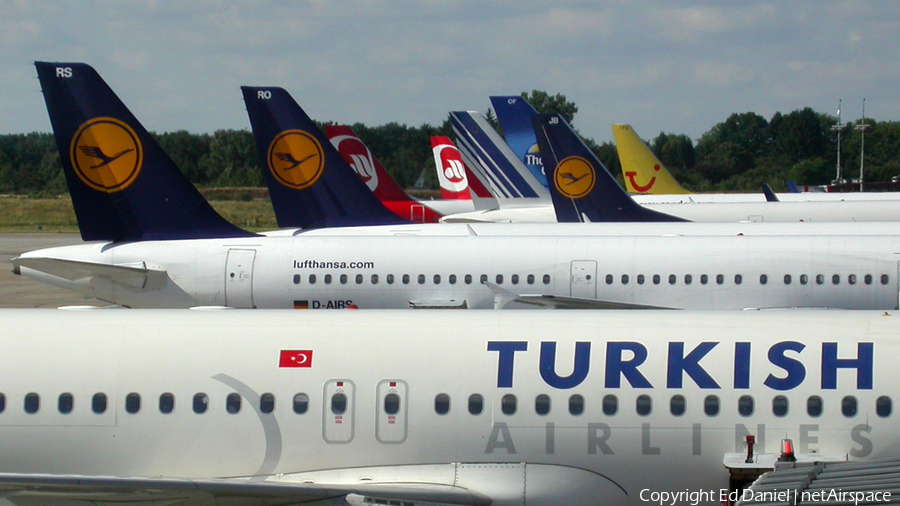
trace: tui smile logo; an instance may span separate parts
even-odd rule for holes
[[[574,156],[562,160],[557,166],[554,172],[554,179],[558,192],[565,197],[573,199],[578,199],[586,196],[593,190],[596,180],[596,174],[592,165],[586,160],[580,157]]]
[[[142,167],[143,157],[142,146],[135,132],[127,124],[114,118],[100,117],[88,121],[79,128],[74,136],[70,146],[70,162],[78,178],[92,189],[108,193],[114,193],[125,189],[136,179]]]
[[[277,135],[270,145],[267,158],[269,170],[278,182],[287,187],[300,190],[310,187],[321,177],[324,166],[324,154],[320,144],[311,134],[298,130],[288,130]]]

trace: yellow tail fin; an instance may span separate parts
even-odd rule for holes
[[[628,124],[617,124],[612,126],[613,133],[626,187],[628,193],[661,195],[666,194],[687,194],[691,193],[680,186],[668,171]]]

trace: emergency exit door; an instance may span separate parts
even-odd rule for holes
[[[225,306],[239,308],[254,308],[252,291],[253,279],[253,269],[256,251],[245,249],[229,249],[226,263],[225,282]]]
[[[570,286],[570,295],[573,297],[596,299],[597,294],[596,285],[596,279],[597,261],[574,261],[571,263]]]

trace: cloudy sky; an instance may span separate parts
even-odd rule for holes
[[[859,118],[864,97],[868,116],[880,120],[900,120],[900,9],[894,1],[802,1],[680,2],[659,0],[486,2],[438,0],[354,1],[212,1],[0,0],[0,134],[51,130],[32,61],[81,61],[94,66],[149,130],[205,132],[250,128],[238,88],[242,85],[284,86],[314,119],[378,125],[390,122],[439,125],[451,110],[488,110],[490,94],[516,94],[534,89],[563,94],[580,108],[573,124],[585,135],[601,142],[611,140],[611,123],[631,123],[645,139],[664,131],[698,137],[732,113],[752,111],[767,117],[807,106],[834,115],[842,98],[844,121]]]

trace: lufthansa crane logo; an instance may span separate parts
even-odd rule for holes
[[[143,152],[141,143],[133,129],[123,122],[114,118],[102,117],[87,121],[78,129],[71,142],[70,149],[70,161],[78,178],[92,189],[108,193],[113,193],[123,190],[132,184],[140,172],[143,160]]]
[[[580,157],[574,156],[562,160],[557,166],[554,172],[554,179],[558,192],[566,197],[573,199],[578,199],[586,196],[593,190],[596,180],[596,172],[592,165],[586,160]]]
[[[320,143],[308,132],[297,130],[290,130],[281,133],[274,138],[270,145],[267,158],[269,170],[278,182],[287,187],[300,190],[310,187],[321,177],[324,167],[324,154]]]

